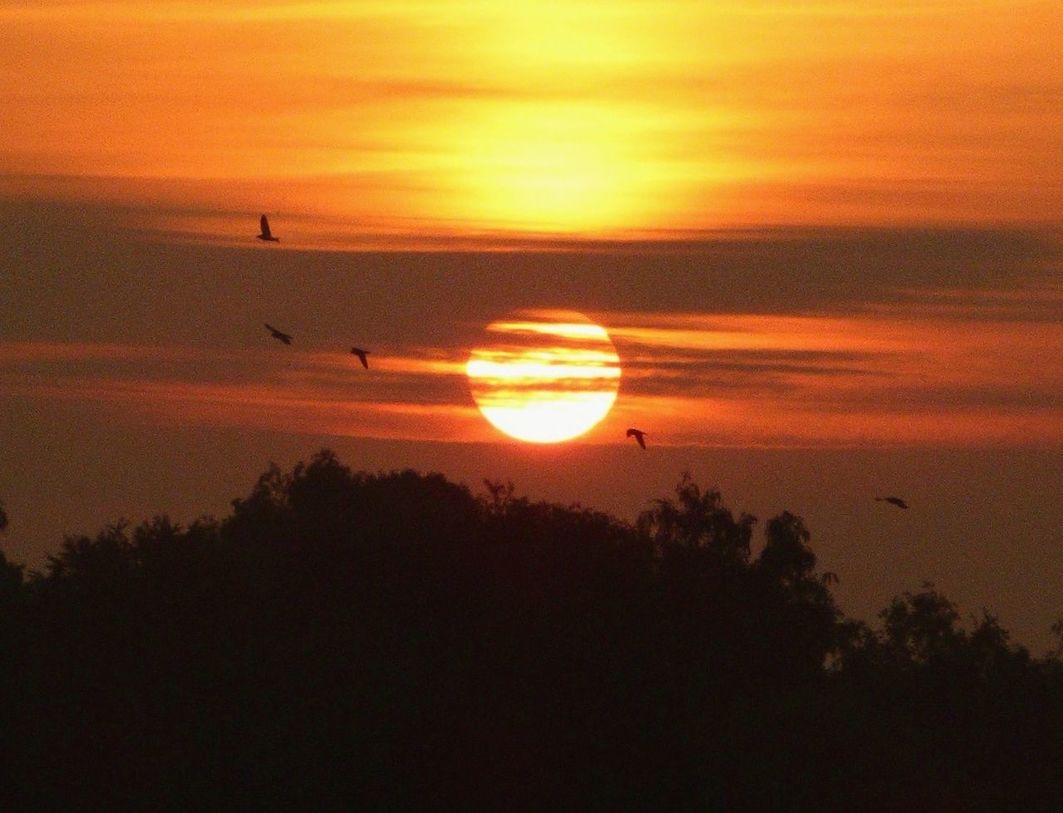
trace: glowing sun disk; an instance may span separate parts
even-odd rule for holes
[[[552,443],[571,439],[587,432],[607,415],[616,399],[620,375],[619,359],[606,331],[578,314],[566,314],[566,321],[553,321],[523,312],[519,321],[499,321],[487,326],[487,338],[494,343],[472,350],[466,366],[471,392],[481,412],[492,425],[514,438],[537,443]],[[565,339],[566,344],[558,345],[558,337]]]

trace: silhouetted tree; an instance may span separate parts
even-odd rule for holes
[[[24,567],[9,561],[4,553],[0,550],[0,608],[19,595],[23,582]]]
[[[766,529],[766,544],[759,557],[757,564],[759,570],[769,578],[789,586],[793,587],[808,579],[816,564],[816,557],[808,546],[811,536],[801,518],[785,511],[783,514],[770,520]]]
[[[23,567],[9,562],[3,552],[0,550],[0,606],[2,606],[6,596],[14,596],[18,591],[22,582]],[[8,519],[4,509],[2,501],[0,501],[0,533],[5,532],[8,523]]]
[[[704,491],[685,475],[672,496],[655,501],[634,526],[590,509],[530,501],[508,484],[489,482],[481,496],[436,474],[354,472],[324,450],[288,473],[272,464],[226,518],[178,525],[163,515],[134,527],[119,521],[94,536],[68,536],[41,572],[24,579],[21,569],[0,558],[0,647],[9,664],[0,674],[0,702],[13,809],[269,807],[333,808],[518,807],[539,808],[878,809],[1049,810],[1063,794],[1063,666],[1057,658],[1032,659],[987,612],[964,626],[956,607],[930,585],[892,600],[876,627],[842,617],[833,600],[828,574],[817,575],[811,535],[799,516],[785,512],[767,522],[759,556],[750,553],[755,518],[730,513],[717,490]]]
[[[1058,659],[1063,660],[1063,617],[1054,623],[1051,628],[1052,633],[1057,639],[1057,645],[1054,651],[1049,654]]]
[[[720,492],[714,488],[704,493],[686,472],[675,490],[675,497],[653,500],[653,508],[641,514],[638,521],[639,531],[650,539],[657,548],[681,547],[705,552],[727,569],[740,568],[748,563],[752,531],[756,518],[743,513],[736,521],[729,509],[723,506]]]

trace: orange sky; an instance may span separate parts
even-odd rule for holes
[[[648,429],[656,445],[845,446],[1063,446],[1063,417],[1059,401],[1063,370],[1063,322],[1019,323],[980,318],[948,319],[915,317],[896,307],[858,317],[599,313],[622,357],[621,395],[610,416],[584,438],[585,443],[621,442],[629,424]],[[425,441],[492,442],[505,438],[481,419],[472,404],[465,376],[465,348],[379,348],[368,375],[346,351],[278,352],[273,348],[222,353],[205,349],[122,345],[27,342],[0,344],[0,384],[10,395],[110,404],[112,411],[175,422]],[[548,392],[584,394],[585,382],[578,377],[571,383],[551,377]],[[572,348],[551,347],[550,355],[578,352]],[[573,377],[584,368],[556,368]]]
[[[1063,203],[1063,81],[1058,67],[1063,11],[1059,2],[798,2],[794,0],[706,3],[687,0],[346,2],[72,2],[0,0],[0,170],[6,176],[117,177],[119,184],[63,187],[68,194],[148,199],[166,209],[153,219],[201,235],[231,235],[238,216],[264,208],[288,218],[285,234],[298,243],[357,242],[381,235],[467,234],[483,232],[624,234],[772,223],[948,223],[1057,222]],[[30,188],[53,189],[39,177]]]
[[[631,517],[687,470],[763,519],[786,507],[808,519],[823,568],[839,572],[844,605],[865,616],[927,577],[966,606],[1000,608],[1005,626],[1043,642],[1063,589],[1063,353],[1063,3],[959,0],[627,0],[591,1],[0,0],[0,498],[10,519],[4,553],[37,564],[68,534],[165,511],[186,523],[204,510],[223,515],[271,458],[288,465],[330,445],[355,469],[422,468],[468,481],[508,478],[533,497],[582,503]],[[472,349],[497,341],[484,327],[558,311],[578,311],[606,328],[620,360],[616,404],[602,422],[574,443],[530,445],[504,437],[478,412],[465,371]],[[901,494],[913,509],[881,511],[872,494]],[[268,212],[279,244],[256,242],[259,213]],[[265,321],[294,335],[291,348],[270,339]],[[648,432],[645,452],[623,433],[631,425]],[[348,351],[353,344],[372,350],[368,371]]]

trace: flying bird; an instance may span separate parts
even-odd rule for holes
[[[267,324],[265,324],[266,329],[270,332],[273,338],[277,339],[287,345],[290,345],[292,341],[292,336],[281,331]]]
[[[260,218],[260,225],[261,233],[255,237],[258,239],[265,241],[279,242],[279,238],[272,236],[268,220],[266,215],[262,214]]]
[[[634,437],[641,448],[645,450],[646,446],[644,438],[646,433],[641,430],[634,428],[628,428],[626,432],[626,437]]]
[[[902,509],[908,509],[908,505],[903,499],[893,496],[886,497],[875,497],[875,501],[884,501],[892,504]]]
[[[359,358],[364,368],[368,369],[369,365],[368,366],[367,356],[371,351],[362,349],[357,347],[352,347],[351,353]]]

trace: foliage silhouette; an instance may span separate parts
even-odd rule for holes
[[[3,551],[0,551],[0,613],[7,605],[8,601],[18,595],[22,585],[24,567],[9,562]],[[0,534],[5,533],[8,523],[8,517],[4,510],[3,503],[0,501]]]
[[[593,510],[528,501],[509,484],[490,482],[481,496],[436,474],[353,472],[325,450],[287,473],[272,465],[221,522],[205,517],[184,528],[161,516],[135,527],[115,523],[93,537],[72,536],[29,579],[6,561],[0,596],[0,639],[7,663],[0,686],[12,800],[21,807],[215,808],[659,807],[742,810],[867,809],[1049,810],[1063,794],[1063,668],[1057,656],[1033,659],[986,613],[965,627],[956,608],[930,585],[892,600],[876,628],[845,618],[835,604],[801,518],[787,511],[767,522],[762,550],[752,555],[754,517],[730,513],[717,490],[704,491],[685,475],[672,496],[653,501],[633,526]]]

